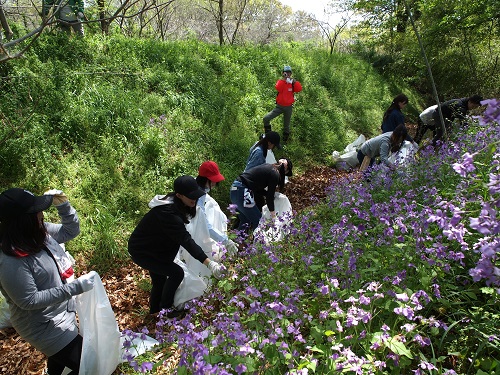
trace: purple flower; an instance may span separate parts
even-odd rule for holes
[[[475,154],[471,154],[467,152],[463,155],[463,162],[461,163],[455,163],[453,164],[453,168],[459,175],[463,177],[467,177],[467,173],[473,172],[476,169],[473,162],[473,158]]]

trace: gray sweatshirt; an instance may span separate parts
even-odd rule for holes
[[[393,132],[387,132],[375,137],[368,140],[361,146],[360,151],[366,156],[373,158],[380,156],[380,160],[386,165],[390,167],[393,163],[389,160],[389,156],[391,148],[391,143],[390,138]]]
[[[78,280],[68,283],[63,283],[60,273],[55,261],[47,251],[43,250],[35,254],[22,257],[9,256],[0,251],[0,290],[5,297],[9,305],[12,325],[21,337],[47,356],[52,356],[69,344],[78,334],[75,310],[75,303],[72,297],[83,292],[82,286]],[[61,220],[61,224],[45,223],[48,233],[47,248],[55,253],[61,253],[62,249],[58,243],[63,243],[79,235],[79,222],[76,210],[67,202],[57,207]]]

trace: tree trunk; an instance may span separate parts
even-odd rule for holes
[[[219,44],[222,46],[224,43],[224,34],[223,15],[224,7],[223,0],[219,0],[218,3],[218,14],[217,23],[219,39]]]
[[[3,7],[0,3],[0,24],[2,28],[3,28],[5,32],[5,36],[7,40],[9,40],[13,37],[13,33],[7,21],[3,8]]]
[[[109,21],[106,17],[105,12],[105,4],[104,0],[98,0],[99,18],[100,19],[101,31],[104,35],[108,35],[109,33]]]

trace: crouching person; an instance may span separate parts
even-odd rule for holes
[[[190,176],[180,176],[174,182],[174,192],[168,194],[160,199],[156,200],[157,204],[143,217],[133,232],[128,242],[128,250],[133,261],[141,267],[149,271],[152,283],[152,288],[150,294],[150,314],[154,314],[164,309],[171,309],[166,316],[170,318],[179,317],[185,315],[185,310],[175,308],[173,304],[175,292],[183,280],[184,274],[182,267],[176,264],[174,260],[181,246],[188,251],[191,256],[208,267],[214,276],[219,279],[223,277],[225,268],[217,262],[210,260],[202,249],[192,238],[185,226],[191,218],[195,217],[197,200],[206,193],[198,185],[195,179]]]
[[[70,369],[72,375],[79,373],[83,341],[76,319],[76,306],[73,297],[92,289],[94,285],[94,274],[90,273],[74,279],[71,261],[59,244],[72,239],[80,233],[78,215],[62,191],[52,190],[41,196],[37,196],[26,190],[18,188],[12,188],[0,193],[0,290],[7,300],[11,315],[11,323],[21,337],[47,356],[47,370],[49,375],[61,375],[66,367]],[[52,205],[56,206],[62,223],[53,223],[45,222],[43,212]]]

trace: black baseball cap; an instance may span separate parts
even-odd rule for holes
[[[187,175],[183,175],[175,179],[174,184],[174,192],[185,196],[190,199],[197,200],[202,196],[206,194],[205,191],[200,188],[195,179],[191,176]]]
[[[266,133],[265,134],[264,138],[270,142],[275,145],[276,148],[281,149],[280,139],[280,135],[276,132],[274,131],[270,131]]]
[[[6,218],[19,216],[25,214],[37,213],[47,209],[51,206],[53,199],[53,195],[48,195],[36,196],[29,191],[19,188],[11,188],[6,190],[0,194],[0,218]]]

